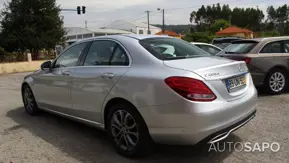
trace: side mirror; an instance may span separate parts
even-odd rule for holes
[[[50,70],[52,62],[51,61],[47,61],[41,64],[41,68],[43,71],[48,70]]]

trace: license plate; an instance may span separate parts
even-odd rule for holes
[[[236,88],[246,85],[246,80],[245,75],[241,75],[243,76],[239,76],[234,78],[226,79],[226,84],[227,88],[229,91]]]

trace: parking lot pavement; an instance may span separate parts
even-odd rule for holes
[[[223,152],[210,152],[206,149],[202,150],[191,147],[158,146],[154,153],[149,158],[135,159],[127,159],[115,153],[106,137],[105,133],[93,128],[59,117],[46,113],[33,117],[27,115],[24,111],[20,91],[20,86],[22,79],[27,73],[18,74],[0,75],[0,163],[5,163],[9,162],[18,163],[57,163],[61,162],[76,163],[88,163],[92,162],[103,163],[128,163],[132,162],[181,163],[197,162],[204,163],[216,163],[223,162],[227,163],[236,162],[251,162],[282,163],[289,162],[289,143],[288,139],[289,131],[289,94],[274,96],[270,96],[260,95],[258,102],[258,110],[257,117],[247,125],[237,131],[227,139],[219,144],[226,144],[221,150],[226,150]],[[244,143],[248,142],[259,145],[263,143],[271,143],[276,142],[280,144],[280,151],[274,152],[268,149],[263,152],[258,151],[258,147],[251,145],[256,150],[253,152],[239,151],[244,147],[240,142]],[[233,151],[234,147],[227,144],[232,141],[238,151]],[[214,150],[218,148],[215,145]],[[278,148],[274,145],[274,149]]]

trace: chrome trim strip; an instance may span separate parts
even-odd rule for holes
[[[243,126],[255,117],[255,115],[254,113],[251,117],[239,125],[233,128],[227,132],[222,133],[218,135],[211,139],[208,143],[213,144],[222,140],[226,139],[230,134]]]
[[[66,117],[71,119],[74,120],[88,124],[89,124],[96,127],[100,129],[103,129],[104,131],[105,127],[104,124],[101,123],[88,120],[74,116],[63,113],[49,109],[45,108],[41,107],[43,108],[39,108],[41,109],[52,113],[58,115]]]

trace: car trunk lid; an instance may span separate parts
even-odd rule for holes
[[[249,84],[250,75],[247,73],[248,69],[245,62],[241,61],[233,61],[228,59],[217,57],[199,57],[197,58],[190,58],[186,59],[172,60],[164,61],[164,64],[168,67],[190,71],[202,77],[208,86],[218,94],[228,101],[236,100],[236,99],[240,98],[245,94]],[[235,89],[229,89],[231,85],[230,84],[231,81],[236,79],[236,82],[241,82],[238,77],[241,77],[245,81],[244,85],[239,87]]]

